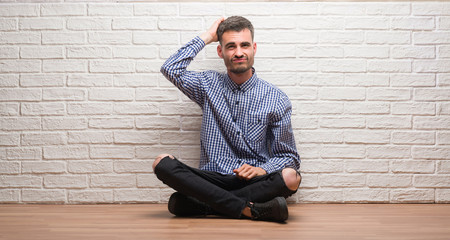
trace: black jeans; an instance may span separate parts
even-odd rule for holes
[[[247,202],[265,202],[279,196],[287,198],[296,192],[289,189],[284,182],[281,171],[276,172],[256,177],[248,181],[239,179],[234,175],[225,175],[217,172],[205,171],[188,166],[176,159],[165,157],[158,164],[155,168],[155,174],[161,181],[175,190],[187,196],[193,197],[200,201],[205,203],[218,213],[227,216],[235,218],[240,218],[242,210],[246,207]]]

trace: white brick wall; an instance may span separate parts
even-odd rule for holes
[[[33,3],[6,0],[0,2],[0,203],[69,203],[165,202],[172,191],[156,179],[151,167],[154,157],[163,152],[173,153],[191,166],[198,165],[199,149],[200,109],[163,78],[159,69],[164,60],[184,43],[207,28],[219,16],[244,15],[254,22],[258,47],[255,66],[260,76],[285,90],[293,102],[293,127],[302,161],[303,181],[301,189],[290,201],[303,202],[450,203],[450,2],[312,2],[184,3],[168,2],[140,3],[130,1],[123,3]],[[223,63],[217,58],[214,44],[201,52],[190,68],[195,70],[210,69],[224,70]]]

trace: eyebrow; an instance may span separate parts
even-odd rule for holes
[[[237,43],[233,42],[230,42],[226,44],[225,47],[227,47],[231,45],[235,45]],[[247,41],[243,42],[241,42],[241,45],[251,45],[251,43]]]

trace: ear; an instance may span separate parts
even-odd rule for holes
[[[254,55],[255,54],[257,50],[257,45],[255,41],[253,44]]]
[[[219,57],[222,58],[223,58],[222,50],[222,46],[219,44],[217,47],[217,52]]]

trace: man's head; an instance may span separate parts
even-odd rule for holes
[[[218,26],[217,33],[218,39],[221,44],[217,46],[217,50],[219,57],[223,58],[225,64],[229,73],[251,75],[252,74],[251,69],[254,62],[254,56],[256,52],[256,43],[253,42],[254,32],[252,24],[244,17],[234,16],[226,19]]]
[[[232,31],[239,32],[245,29],[247,29],[251,32],[252,40],[253,42],[254,36],[254,29],[252,23],[247,19],[243,17],[239,16],[231,16],[226,19],[218,26],[217,31],[218,40],[222,45],[222,36],[224,33],[228,31]]]

